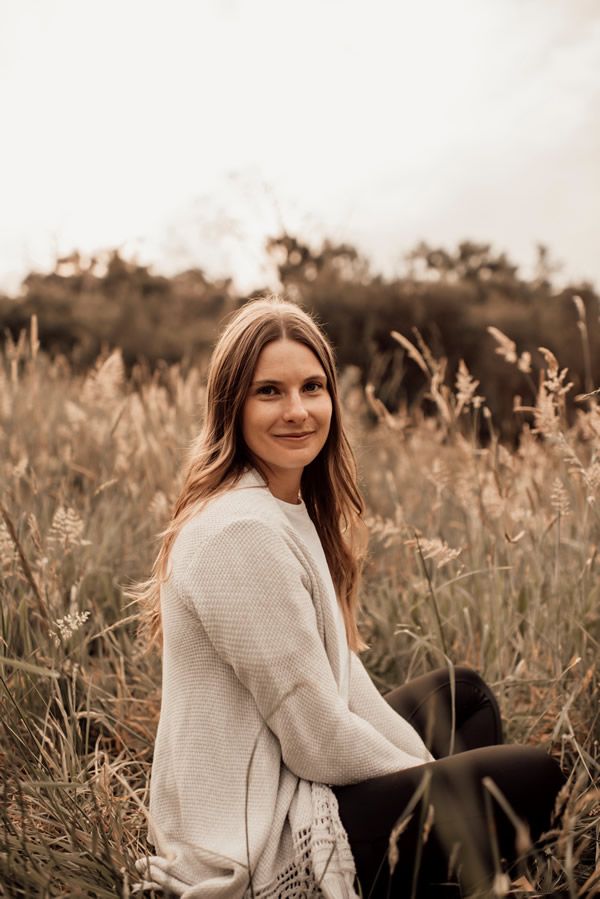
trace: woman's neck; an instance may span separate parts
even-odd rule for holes
[[[299,497],[301,478],[301,471],[291,470],[273,471],[272,469],[266,470],[263,466],[254,465],[267,482],[268,488],[274,497],[280,500],[293,504],[299,504]]]

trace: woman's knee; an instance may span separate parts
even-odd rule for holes
[[[461,689],[466,691],[465,701],[469,702],[468,694],[473,697],[470,701],[472,705],[472,714],[476,714],[478,709],[487,708],[487,728],[489,732],[490,714],[493,720],[493,732],[486,733],[484,744],[501,744],[503,740],[503,726],[498,701],[492,689],[478,672],[465,666],[456,666],[454,674],[458,694]]]
[[[456,682],[464,684],[476,689],[481,690],[486,693],[490,692],[490,689],[480,674],[475,670],[466,666],[461,665],[454,668],[454,677]]]
[[[433,673],[436,677],[438,687],[445,685],[451,690],[453,680],[456,687],[457,692],[464,688],[471,691],[482,693],[491,698],[496,702],[494,695],[490,688],[483,678],[476,670],[463,665],[460,665],[453,668],[439,668]]]
[[[557,796],[566,779],[557,760],[540,747],[518,745],[500,746],[496,762],[487,773],[504,798],[518,815],[528,820],[534,839],[549,827]]]
[[[526,746],[517,747],[521,752],[521,756],[529,774],[539,786],[540,792],[545,791],[555,796],[564,785],[567,780],[557,759],[552,756],[545,750],[540,747]]]
[[[408,687],[412,686],[421,693],[421,702],[429,699],[433,696],[441,696],[448,697],[451,693],[454,685],[458,700],[463,693],[467,695],[474,692],[490,694],[490,689],[477,671],[466,666],[457,666],[453,667],[440,667],[427,674],[408,682]]]

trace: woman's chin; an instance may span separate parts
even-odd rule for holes
[[[311,463],[316,457],[315,451],[306,448],[302,449],[298,448],[281,451],[262,456],[262,461],[272,468],[289,469],[293,469],[302,468]]]

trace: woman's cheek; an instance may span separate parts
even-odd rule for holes
[[[332,414],[332,403],[329,394],[324,397],[324,401],[322,407],[322,416],[330,421]]]

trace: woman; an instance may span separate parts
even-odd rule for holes
[[[460,881],[469,888],[494,876],[494,857],[482,835],[494,825],[501,855],[514,856],[514,828],[494,799],[489,821],[482,778],[489,776],[536,836],[547,826],[562,776],[556,763],[539,749],[497,746],[502,738],[497,702],[482,680],[468,669],[440,670],[380,696],[356,653],[366,648],[357,630],[358,584],[365,546],[364,505],[356,484],[355,460],[342,426],[333,350],[310,316],[295,305],[275,298],[248,303],[233,316],[215,347],[209,368],[203,429],[191,451],[182,488],[150,579],[130,594],[143,599],[152,637],[163,639],[162,701],[151,776],[148,836],[156,853],[135,863],[145,882],[186,897],[345,897],[386,895],[390,876],[386,857],[390,832],[404,811],[390,895],[409,895],[419,853],[419,890],[447,881],[451,855]],[[421,822],[426,812],[429,837],[420,851]]]

